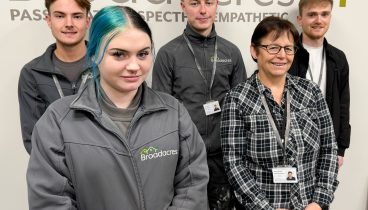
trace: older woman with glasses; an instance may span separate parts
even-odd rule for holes
[[[245,82],[236,87],[226,96],[223,108],[221,126],[222,145],[225,169],[238,199],[246,209],[258,210],[262,209],[293,210],[315,210],[326,208],[332,202],[337,185],[337,150],[331,118],[324,98],[318,86],[312,82],[292,76],[287,73],[293,61],[294,55],[297,50],[295,44],[298,38],[298,33],[294,26],[289,21],[275,17],[268,17],[259,23],[252,36],[251,43],[251,55],[258,65],[258,70]],[[287,179],[290,173],[294,175],[294,179]]]

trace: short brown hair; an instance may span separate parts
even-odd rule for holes
[[[299,3],[299,13],[300,17],[302,14],[302,10],[306,5],[315,4],[319,3],[326,2],[331,4],[331,7],[333,7],[333,0],[300,0]]]
[[[255,47],[259,46],[261,44],[261,40],[265,37],[269,35],[270,33],[274,33],[274,40],[278,39],[281,35],[285,33],[290,36],[293,37],[294,45],[298,42],[299,36],[297,29],[295,27],[289,20],[278,17],[273,16],[269,16],[269,17],[264,18],[256,27],[251,38],[251,45]],[[257,62],[257,59],[253,58],[254,61]]]
[[[90,0],[74,0],[79,6],[80,7],[84,9],[86,9],[87,15],[87,17],[90,11],[91,5],[91,4]],[[55,2],[56,1],[58,0],[45,0],[45,6],[47,9],[49,11],[51,4]]]

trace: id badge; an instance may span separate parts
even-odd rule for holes
[[[273,182],[276,183],[297,183],[298,181],[296,168],[294,167],[275,167],[277,168],[272,168],[273,178]]]
[[[218,101],[211,101],[207,102],[207,103],[203,105],[206,116],[211,115],[216,113],[221,112],[221,109]]]

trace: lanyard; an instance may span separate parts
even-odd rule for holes
[[[213,84],[216,70],[217,54],[217,39],[216,37],[214,53],[213,63],[213,67],[210,84],[208,84],[208,82],[204,75],[204,74],[201,67],[200,66],[197,59],[196,58],[193,48],[188,38],[184,32],[183,35],[183,36],[187,44],[187,45],[191,52],[194,58],[195,63],[197,67],[197,69],[204,80],[208,88],[209,86],[210,94],[210,100],[212,96],[211,91]]]
[[[63,92],[60,84],[58,79],[54,73],[53,76],[52,74],[53,78],[53,79],[56,86],[59,94],[61,98],[64,97],[64,93]],[[78,90],[78,94],[80,93],[87,80],[91,75],[91,74],[89,71],[88,73],[84,73],[82,76],[82,81],[80,86]]]
[[[271,124],[273,130],[276,136],[276,139],[279,145],[282,147],[283,151],[283,162],[285,166],[286,164],[286,146],[289,138],[290,126],[290,120],[291,116],[290,111],[290,94],[288,89],[287,88],[286,110],[285,109],[286,115],[286,119],[284,119],[284,121],[286,120],[286,125],[282,128],[285,129],[284,134],[284,139],[281,139],[279,131],[276,126],[274,119],[271,113],[265,97],[262,93],[261,95],[261,99],[264,107],[265,107],[267,115],[267,117]]]
[[[325,60],[325,53],[324,48],[323,46],[322,53],[322,58],[321,62],[320,71],[318,82],[318,86],[320,87],[321,81],[323,76],[323,72],[324,68],[323,68]],[[308,71],[310,75],[312,81],[314,82],[313,76],[311,70],[309,63],[308,65]]]

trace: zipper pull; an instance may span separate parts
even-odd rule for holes
[[[72,88],[74,95],[76,92],[76,83],[74,81],[72,84]]]

